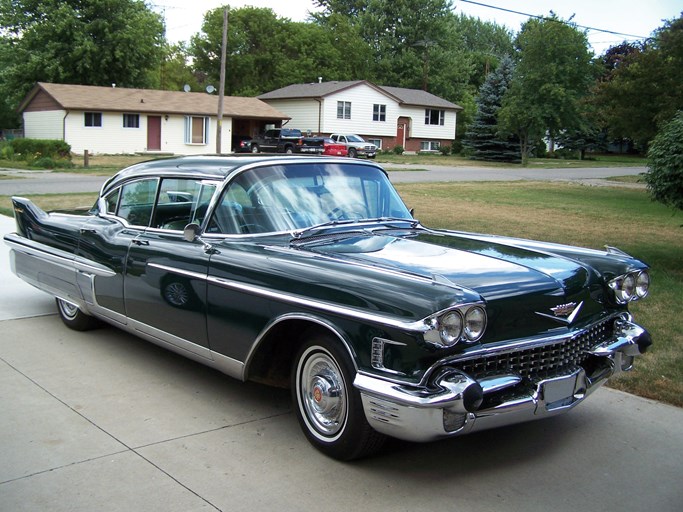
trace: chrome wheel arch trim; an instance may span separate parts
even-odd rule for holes
[[[331,322],[325,319],[320,318],[310,314],[300,313],[287,313],[271,320],[264,328],[254,341],[244,362],[244,373],[242,380],[247,380],[251,364],[263,341],[271,332],[277,326],[288,321],[303,321],[323,327],[325,329],[336,338],[337,338],[351,359],[355,371],[358,372],[355,353],[347,339],[343,335],[339,329]]]

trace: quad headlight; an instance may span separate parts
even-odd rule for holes
[[[612,279],[608,284],[614,293],[615,299],[618,304],[625,304],[629,302],[643,298],[648,295],[650,282],[650,277],[648,271],[644,270],[642,271],[630,272]]]
[[[444,347],[450,347],[460,343],[471,343],[480,339],[483,335],[486,327],[487,317],[485,310],[482,306],[470,304],[454,308],[433,316],[426,320],[427,330],[424,336],[426,341]]]

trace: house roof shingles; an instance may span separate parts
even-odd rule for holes
[[[354,87],[360,84],[365,84],[382,92],[403,104],[463,110],[460,106],[428,92],[422,90],[383,86],[378,86],[364,80],[356,81],[336,81],[300,84],[295,84],[260,95],[258,98],[264,100],[320,98]]]
[[[176,114],[217,115],[218,96],[204,93],[109,87],[46,83],[38,83],[20,106],[19,110],[23,111],[37,93],[42,90],[49,95],[65,110],[82,110]],[[225,96],[224,101],[223,115],[227,117],[242,117],[266,119],[289,119],[289,117],[257,98]]]

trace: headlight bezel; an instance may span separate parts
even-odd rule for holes
[[[424,335],[425,341],[441,348],[451,348],[459,344],[465,344],[469,345],[478,341],[484,336],[488,322],[488,318],[485,306],[480,303],[473,303],[453,307],[435,314],[425,320],[426,329]]]
[[[617,304],[622,305],[645,298],[649,293],[649,289],[651,281],[649,272],[646,268],[642,270],[637,270],[625,273],[610,280],[607,284],[613,293],[613,297]]]

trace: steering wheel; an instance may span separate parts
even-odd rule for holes
[[[343,207],[339,206],[333,209],[327,214],[329,219],[333,221],[347,220],[354,219],[354,220],[366,218],[367,216],[367,207],[362,203],[358,202],[356,203],[351,203]]]

